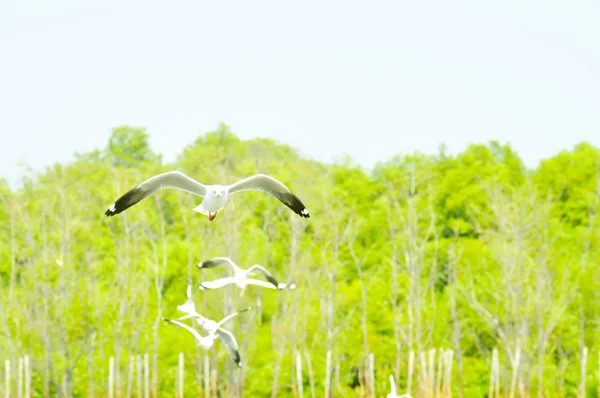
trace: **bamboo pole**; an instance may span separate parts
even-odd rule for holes
[[[410,395],[412,390],[412,381],[414,373],[414,367],[415,355],[414,351],[410,351],[409,356],[408,370],[407,381],[407,385],[406,389],[408,394]]]
[[[516,352],[515,353],[515,357],[513,365],[513,371],[510,390],[510,394],[509,396],[510,398],[514,398],[515,390],[517,386],[518,375],[519,369],[520,357],[521,351],[520,346],[517,346]]]
[[[452,375],[453,353],[453,349],[449,349],[445,351],[444,359],[445,361],[444,367],[445,369],[444,376],[444,389],[443,387],[444,394],[444,398],[452,397],[451,381],[452,383]]]
[[[180,352],[178,356],[178,396],[179,398],[183,398],[184,394],[184,357],[183,352]]]
[[[296,368],[297,384],[298,394],[300,398],[303,398],[303,389],[302,368],[302,361],[301,356],[299,352],[297,352],[296,355]]]
[[[422,391],[424,398],[429,398],[429,387],[427,383],[428,379],[427,370],[427,363],[424,351],[420,351],[418,356],[420,364],[419,379],[419,384],[418,391]]]
[[[10,364],[10,360],[5,360],[5,396],[6,398],[10,398],[11,396],[11,379]]]
[[[25,373],[25,398],[31,398],[31,383],[32,379],[31,376],[31,364],[29,355],[25,355],[24,359]]]
[[[215,397],[218,393],[217,388],[217,369],[214,369],[214,367],[211,371],[211,388],[215,395]]]
[[[435,393],[437,398],[441,398],[442,397],[441,384],[443,372],[444,358],[444,354],[445,350],[442,348],[440,348],[439,351],[438,359],[437,364],[438,364],[437,369],[437,374],[435,386]]]
[[[138,398],[142,398],[143,390],[143,363],[141,354],[138,354],[137,359],[137,373],[136,377],[137,381],[137,386]]]
[[[19,357],[18,361],[17,378],[17,398],[23,398],[23,386],[24,388],[23,381],[24,369],[23,362],[24,362],[22,357]]]
[[[586,394],[586,377],[587,365],[588,349],[585,345],[582,350],[581,356],[580,367],[580,377],[581,381],[580,381],[578,397],[585,398]]]
[[[133,387],[133,383],[135,364],[135,356],[134,356],[130,354],[129,359],[128,367],[127,384],[126,396],[127,398],[131,398]]]
[[[435,388],[435,375],[434,371],[435,367],[435,355],[436,349],[430,349],[428,353],[428,363],[427,380],[428,388],[429,394],[428,392],[429,397],[434,398]]]
[[[370,353],[368,357],[368,372],[369,383],[370,393],[372,398],[375,398],[376,394],[375,390],[374,369],[374,354]]]
[[[112,355],[109,359],[109,367],[108,388],[108,394],[109,398],[113,398],[114,394],[114,358]]]
[[[149,375],[150,377],[149,366],[149,356],[146,352],[144,355],[144,398],[149,398],[150,394],[150,386],[149,379],[150,381]]]
[[[331,350],[328,350],[326,356],[326,368],[325,389],[325,398],[330,398],[331,396],[331,376],[332,378],[331,371],[332,354]]]
[[[210,359],[208,355],[205,355],[204,360],[204,382],[205,398],[210,398]]]

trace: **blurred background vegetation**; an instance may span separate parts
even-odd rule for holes
[[[479,397],[488,396],[493,348],[498,348],[500,388],[524,392],[529,396],[572,396],[583,387],[593,397],[598,392],[600,312],[600,149],[584,143],[542,162],[535,170],[527,169],[512,147],[495,142],[471,145],[456,156],[441,150],[436,155],[406,154],[383,161],[368,173],[348,159],[330,165],[302,158],[294,148],[266,139],[241,140],[223,123],[185,148],[173,163],[165,163],[150,146],[145,129],[125,126],[115,128],[105,149],[77,155],[73,162],[53,165],[33,177],[24,177],[19,189],[0,182],[0,359],[10,361],[12,378],[17,372],[18,357],[31,356],[33,396],[107,396],[109,358],[114,356],[117,397],[136,389],[129,363],[131,356],[149,354],[151,395],[174,396],[179,352],[184,352],[187,396],[198,396],[203,389],[205,354],[209,358],[220,396],[298,396],[296,356],[303,358],[302,394],[322,396],[328,379],[332,396],[360,396],[364,388],[369,354],[373,354],[374,387],[379,397],[389,392],[389,374],[394,375],[400,391],[407,389],[411,352],[415,354],[411,393],[417,392],[423,368],[418,354],[435,348],[453,351],[452,396]],[[296,280],[298,289],[280,292],[249,286],[243,294],[234,286],[207,292],[193,289],[199,312],[217,320],[232,311],[254,304],[254,309],[227,324],[239,341],[245,367],[237,369],[219,340],[209,352],[197,348],[192,336],[178,327],[164,325],[160,318],[181,316],[175,307],[184,302],[187,280],[198,282],[224,276],[225,270],[198,270],[196,263],[215,256],[229,256],[243,268],[258,262],[284,282]],[[270,174],[288,186],[306,204],[312,218],[302,219],[271,197],[258,192],[235,195],[213,223],[191,210],[201,199],[181,191],[164,190],[116,217],[105,218],[104,210],[123,193],[154,174],[177,169],[204,183],[229,183],[256,173]],[[0,390],[6,386],[2,371]],[[581,355],[589,348],[588,360]]]

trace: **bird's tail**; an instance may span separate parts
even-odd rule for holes
[[[194,208],[193,207],[193,211],[195,211],[204,215],[208,216],[209,212],[203,207],[203,204],[201,204]]]

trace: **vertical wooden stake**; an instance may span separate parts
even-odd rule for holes
[[[326,368],[325,389],[325,398],[330,398],[331,396],[331,392],[332,370],[331,365],[332,367],[332,354],[331,350],[328,350],[326,356]]]
[[[374,369],[374,354],[371,352],[368,357],[368,373],[369,381],[370,393],[372,398],[375,398],[376,395],[375,390]]]
[[[31,364],[29,355],[25,355],[25,363],[24,361],[25,369],[25,398],[31,398]]]
[[[303,398],[303,390],[302,369],[302,363],[301,356],[299,352],[297,352],[296,355],[296,368],[297,384],[298,394],[300,398]]]
[[[520,346],[517,346],[515,354],[515,359],[513,365],[512,363],[513,368],[513,372],[512,377],[509,397],[514,398],[517,385],[518,378],[519,372],[520,357],[521,351]]]
[[[108,389],[108,394],[109,398],[113,398],[114,386],[114,358],[112,355],[109,359],[109,368]]]
[[[435,395],[437,398],[441,398],[442,397],[441,388],[441,383],[443,374],[443,370],[444,356],[445,350],[442,348],[439,349],[437,372],[437,376],[435,380]]]
[[[184,394],[183,392],[184,390],[184,357],[183,352],[179,352],[178,365],[178,396],[179,398],[183,398]]]
[[[142,358],[141,354],[138,354],[137,359],[137,384],[138,398],[142,398],[143,392],[143,383],[142,379],[143,375],[143,365]]]
[[[580,390],[578,396],[584,398],[586,397],[586,379],[587,363],[588,349],[587,347],[583,347],[581,358],[580,367],[580,377],[581,379],[579,389]]]
[[[23,398],[23,376],[24,372],[23,359],[21,356],[18,360],[17,381],[17,398]]]
[[[211,372],[211,388],[215,395],[215,397],[218,393],[217,384],[217,369],[212,369]]]
[[[204,358],[204,382],[205,398],[210,398],[210,359],[208,355],[206,354]]]
[[[11,383],[10,360],[5,360],[5,398],[10,398],[11,396]]]
[[[149,358],[148,353],[144,354],[144,398],[149,398],[150,392],[149,375]]]
[[[435,349],[430,349],[428,353],[428,369],[427,374],[428,382],[429,397],[434,398],[435,387],[434,386],[434,381],[435,373],[434,375],[435,365]]]
[[[407,385],[406,390],[407,388],[407,394],[411,395],[412,387],[412,381],[414,373],[414,365],[415,355],[414,351],[410,351],[409,356],[408,370],[407,381]]]

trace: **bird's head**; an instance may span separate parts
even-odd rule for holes
[[[214,185],[208,188],[208,194],[218,198],[222,198],[227,196],[227,191],[225,187],[221,185]]]

